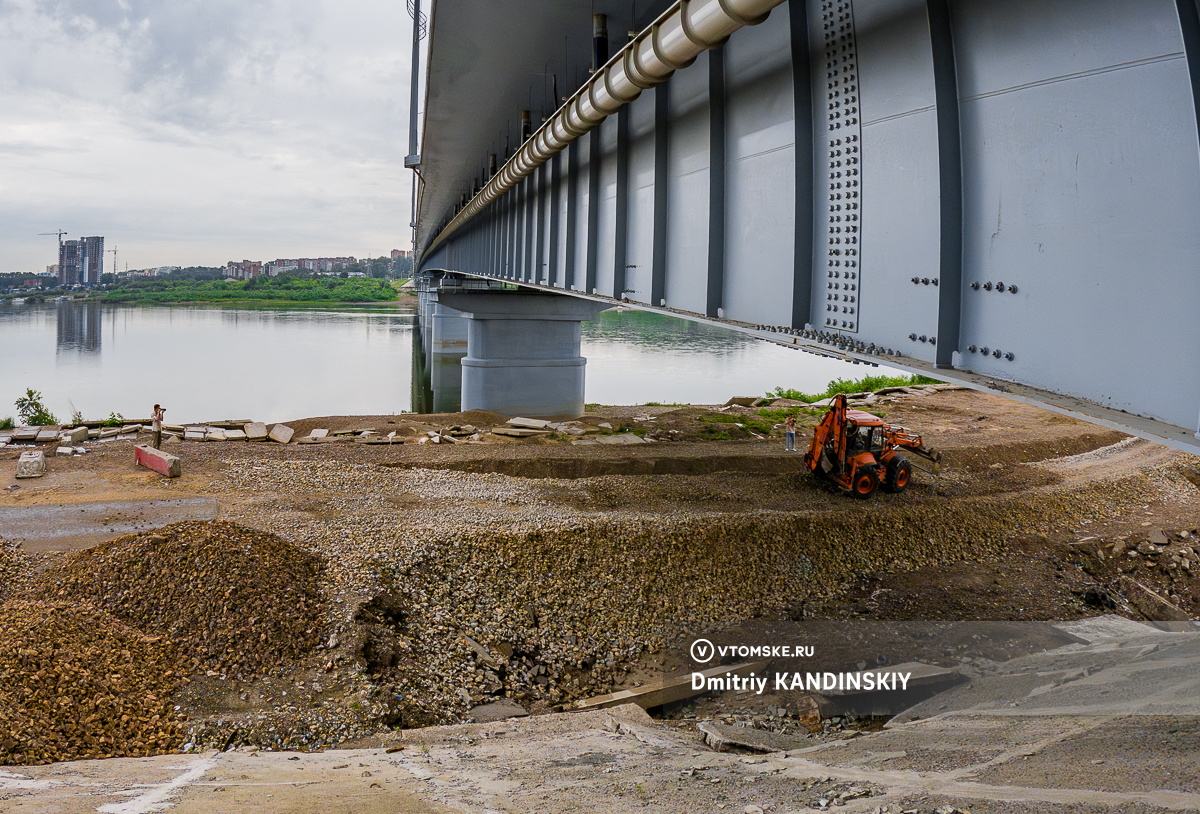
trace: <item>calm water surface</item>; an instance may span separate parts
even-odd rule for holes
[[[62,420],[77,410],[89,418],[102,418],[115,411],[131,418],[145,418],[156,401],[167,406],[169,421],[201,421],[235,417],[274,421],[321,415],[388,414],[412,409],[412,361],[415,312],[411,307],[372,306],[331,309],[119,306],[94,304],[53,303],[42,305],[0,305],[0,418],[14,413],[12,404],[29,386],[43,393],[48,407]],[[800,353],[722,329],[646,312],[614,309],[583,325],[583,355],[588,358],[586,400],[606,404],[636,404],[648,401],[706,403],[723,402],[732,395],[759,395],[779,385],[815,392],[835,377],[857,377],[872,369]]]

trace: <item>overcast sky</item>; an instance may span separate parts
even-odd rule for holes
[[[410,247],[409,212],[411,173],[402,167],[407,145],[410,25],[403,0],[0,0],[0,271],[35,271],[57,262],[57,239],[36,234],[64,229],[68,238],[102,234],[122,269],[169,265],[222,265],[229,260],[338,255],[375,256]]]

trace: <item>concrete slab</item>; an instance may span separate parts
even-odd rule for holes
[[[547,420],[535,419],[520,417],[515,417],[508,420],[506,424],[514,427],[532,429],[544,429],[548,427],[551,422]]]
[[[763,753],[782,752],[806,747],[811,745],[804,736],[787,735],[743,726],[732,726],[714,722],[704,722],[697,725],[698,731],[702,734],[705,744],[717,751],[729,751],[740,749]]]
[[[152,469],[169,478],[179,477],[181,473],[181,460],[178,456],[158,450],[149,445],[139,444],[134,447],[136,464]]]
[[[35,440],[40,443],[57,441],[59,437],[59,431],[56,429],[41,429],[37,434]]]
[[[492,434],[519,438],[549,435],[549,430],[500,426],[492,428]],[[438,440],[435,435],[435,442]]]
[[[20,427],[15,429],[12,436],[15,441],[32,441],[36,439],[42,428],[34,427]]]
[[[503,720],[515,717],[525,717],[530,714],[527,710],[509,699],[502,699],[495,702],[474,707],[470,711],[470,717],[474,719],[476,723],[483,723]]]
[[[276,424],[271,429],[268,437],[277,443],[286,444],[290,442],[294,434],[294,430],[286,425],[282,424]]]
[[[40,450],[33,450],[21,454],[18,460],[15,477],[20,479],[42,477],[46,471],[46,466],[44,453]]]
[[[244,425],[244,431],[249,441],[262,441],[267,439],[268,435],[268,431],[266,425],[260,422],[251,422]]]
[[[225,429],[224,432],[226,441],[243,441],[247,440],[247,435],[245,431],[241,429]]]
[[[206,440],[211,441],[225,441],[227,438],[226,430],[214,427],[209,427],[206,434]]]
[[[63,443],[75,446],[83,443],[88,439],[89,431],[87,427],[76,427],[76,428],[65,430],[60,434],[60,439]]]
[[[613,435],[599,436],[595,437],[594,441],[599,444],[616,445],[626,445],[643,444],[648,443],[645,439],[632,433],[622,433]]]

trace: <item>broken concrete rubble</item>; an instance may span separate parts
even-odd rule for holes
[[[244,427],[244,431],[249,441],[263,441],[267,439],[268,435],[268,431],[266,425],[260,422],[249,422]]]
[[[45,455],[40,449],[21,453],[18,461],[15,478],[34,478],[43,476],[46,472]]]

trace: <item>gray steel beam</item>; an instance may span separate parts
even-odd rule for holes
[[[813,121],[813,106],[810,37],[808,19],[809,13],[806,0],[791,0],[788,7],[793,78],[795,203],[792,308],[791,327],[804,328],[812,319],[813,276],[813,232],[815,191]]]
[[[599,221],[601,201],[600,177],[601,173],[602,147],[599,129],[594,129],[588,135],[589,152],[588,173],[588,206],[586,260],[584,274],[584,291],[590,294],[595,292],[597,277],[597,272],[599,233]]]
[[[936,103],[940,183],[940,247],[938,329],[935,362],[938,368],[952,368],[953,355],[960,347],[963,290],[962,283],[963,253],[963,176],[958,83],[949,0],[927,0],[932,47]]]
[[[547,267],[546,278],[551,286],[561,285],[559,278],[558,250],[560,229],[562,184],[561,179],[562,154],[558,152],[550,162],[549,225]]]
[[[1200,0],[1176,0],[1177,11],[1187,60],[1192,93],[1192,102],[1197,121],[1197,129],[1200,134]]]
[[[724,293],[725,246],[726,160],[725,81],[723,52],[719,50],[709,51],[709,190],[708,207],[709,217],[706,316],[716,317],[721,315]]]
[[[612,298],[622,299],[626,288],[626,267],[628,260],[628,225],[630,214],[629,200],[630,168],[630,109],[624,105],[617,113],[616,178],[613,277],[613,285]]]
[[[650,304],[660,306],[665,305],[665,289],[668,243],[668,224],[667,209],[669,205],[668,180],[669,83],[657,86],[653,91],[655,108],[654,159],[654,202],[652,259]]]
[[[527,176],[522,185],[525,193],[524,217],[525,249],[522,263],[523,267],[520,278],[527,282],[537,282],[536,251],[537,238],[536,231],[536,225],[539,215],[540,202],[537,193],[537,173]]]
[[[575,142],[567,148],[567,183],[566,187],[567,203],[565,226],[565,245],[563,279],[562,287],[567,290],[574,290],[578,284],[576,256],[577,247],[578,211],[577,207],[579,170],[578,161],[579,143]]]

